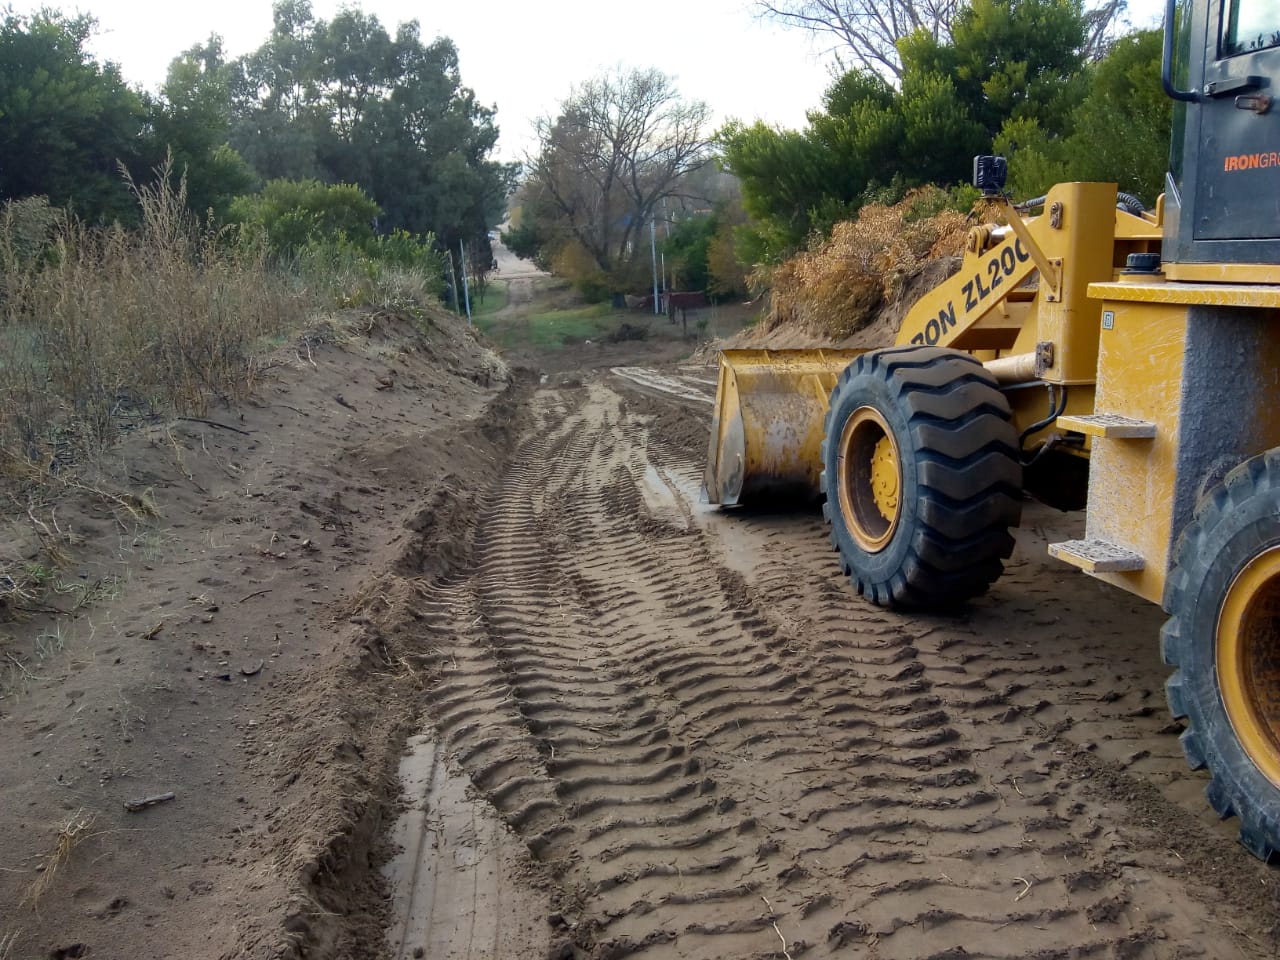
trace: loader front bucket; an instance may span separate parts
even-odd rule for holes
[[[708,503],[728,505],[794,496],[814,497],[818,494],[824,421],[832,388],[847,365],[864,350],[722,350],[703,492]]]

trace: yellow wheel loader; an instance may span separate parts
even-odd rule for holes
[[[914,305],[891,348],[868,351],[724,351],[704,485],[708,501],[725,505],[768,499],[796,489],[822,496],[834,548],[857,590],[872,603],[909,608],[950,608],[984,592],[1003,572],[1024,492],[1063,509],[1086,509],[1085,538],[1051,545],[1048,552],[1094,576],[1162,605],[1169,616],[1161,637],[1170,709],[1188,724],[1181,738],[1190,766],[1209,768],[1208,800],[1221,816],[1238,816],[1242,844],[1263,860],[1280,852],[1280,334],[1280,108],[1271,98],[1280,81],[1280,6],[1270,0],[1167,0],[1162,83],[1177,105],[1166,191],[1150,213],[1109,183],[1067,183],[1019,207],[998,199],[1005,172],[1002,158],[976,158],[974,183],[1003,206],[1005,223],[973,227],[959,271]]]

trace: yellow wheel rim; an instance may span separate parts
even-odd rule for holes
[[[1280,789],[1280,547],[1273,547],[1257,555],[1240,572],[1229,587],[1218,620],[1216,635],[1216,664],[1219,689],[1228,718],[1240,744],[1261,773]]]
[[[901,465],[897,445],[887,421],[878,410],[865,405],[854,411],[842,427],[837,454],[837,489],[841,513],[855,541],[863,550],[873,553],[881,551],[894,535],[900,516]]]

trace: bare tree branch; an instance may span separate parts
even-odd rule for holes
[[[898,41],[921,28],[938,40],[950,40],[952,22],[965,4],[963,0],[755,0],[759,16],[835,40],[833,51],[839,59],[851,61],[852,66],[865,68],[897,83],[902,77],[902,66],[897,47]],[[1089,60],[1096,60],[1106,55],[1127,10],[1127,0],[1095,0],[1085,10],[1086,38],[1084,53]]]
[[[895,81],[901,80],[902,66],[896,45],[899,40],[918,29],[924,29],[936,39],[949,40],[951,24],[961,5],[961,0],[757,0],[756,6],[760,16],[836,39],[834,50],[842,58],[849,57],[855,66],[865,68]]]
[[[1128,8],[1128,0],[1101,0],[1098,5],[1086,11],[1084,16],[1086,38],[1083,52],[1087,60],[1096,62],[1106,56],[1115,40],[1119,31],[1125,26]]]
[[[560,228],[580,244],[607,275],[627,259],[637,241],[641,227],[664,197],[672,195],[686,176],[708,162],[710,143],[707,131],[711,115],[706,103],[682,100],[669,76],[653,69],[616,72],[592,79],[574,89],[555,115],[535,121],[539,152],[525,161],[532,183],[560,214]]]

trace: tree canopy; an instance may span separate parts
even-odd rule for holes
[[[1059,127],[1049,126],[1030,117],[1018,118],[1005,124],[994,145],[997,151],[1010,156],[1010,186],[1021,196],[1037,195],[1062,180],[1116,180],[1120,189],[1151,203],[1163,188],[1172,120],[1172,103],[1163,93],[1159,78],[1162,49],[1162,30],[1156,29],[1134,33],[1117,41],[1108,57],[1089,68],[1086,75],[1086,93]]]
[[[186,178],[189,207],[201,215],[211,210],[216,220],[225,219],[232,198],[249,190],[255,183],[255,173],[228,142],[231,121],[229,74],[224,61],[221,41],[213,36],[207,43],[193,47],[172,61],[151,121],[155,139],[172,154],[175,170]]]
[[[389,235],[401,230],[454,247],[460,239],[488,254],[487,232],[501,217],[516,168],[491,159],[498,135],[494,109],[478,103],[473,92],[462,84],[456,47],[445,37],[423,42],[417,22],[402,23],[392,36],[376,17],[348,7],[328,21],[314,17],[308,0],[279,0],[274,9],[272,34],[258,50],[231,61],[215,36],[175,57],[159,95],[147,96],[127,86],[115,64],[98,64],[84,48],[96,25],[91,18],[46,11],[28,16],[0,14],[0,199],[42,195],[92,221],[131,220],[137,210],[122,173],[143,184],[171,156],[174,175],[185,177],[188,203],[196,213],[224,221],[235,198],[265,182],[281,180],[358,185],[376,206],[370,229]]]
[[[122,179],[120,166],[139,176],[154,156],[142,138],[149,108],[140,95],[127,86],[115,64],[97,64],[83,48],[94,27],[93,19],[82,15],[71,18],[46,10],[27,17],[9,11],[0,14],[0,198],[46,196],[56,206],[71,206],[80,216],[96,221],[132,216],[133,200]]]
[[[740,233],[740,253],[751,262],[775,261],[801,246],[813,232],[824,233],[869,200],[895,202],[911,187],[929,183],[955,188],[967,183],[973,156],[997,149],[1011,154],[1012,186],[1030,196],[1060,179],[1114,179],[1150,200],[1158,190],[1168,143],[1169,106],[1158,90],[1159,43],[1155,35],[1134,35],[1113,43],[1103,59],[1090,60],[1097,24],[1078,0],[973,0],[953,13],[948,30],[915,29],[896,44],[902,67],[895,83],[866,68],[849,71],[833,83],[803,132],[778,130],[762,124],[728,123],[717,135],[726,167],[742,179],[743,201],[753,223]]]
[[[655,225],[683,284],[739,290],[741,275],[728,266],[731,235],[745,264],[779,260],[869,201],[893,203],[912,187],[932,182],[949,189],[960,206],[974,154],[996,150],[1010,156],[1011,188],[1026,197],[1064,179],[1112,179],[1149,202],[1161,187],[1171,111],[1159,88],[1159,32],[1113,38],[1122,0],[760,0],[764,14],[835,38],[854,67],[834,80],[800,132],[735,120],[709,135],[709,105],[681,97],[672,78],[654,69],[616,70],[582,82],[536,124],[537,147],[528,155],[509,247],[603,294],[647,284],[649,233]],[[215,36],[175,57],[158,95],[130,89],[115,65],[97,63],[85,48],[95,23],[83,15],[0,13],[0,200],[41,195],[91,221],[131,220],[137,212],[123,173],[141,185],[160,167],[185,177],[187,202],[200,215],[262,224],[287,249],[327,228],[320,207],[346,206],[341,234],[351,243],[366,246],[400,231],[454,251],[462,240],[476,264],[490,263],[488,230],[501,219],[519,167],[495,161],[496,113],[463,84],[457,48],[446,37],[425,41],[415,20],[389,30],[376,16],[346,7],[329,19],[315,17],[309,0],[276,0],[271,33],[257,50],[231,61]],[[736,184],[731,199],[716,184],[718,162]]]
[[[558,257],[570,259],[580,273],[591,273],[594,282],[616,291],[622,288],[635,251],[664,201],[683,202],[682,186],[710,159],[709,108],[704,102],[683,100],[670,77],[658,70],[621,70],[594,78],[574,89],[553,114],[536,122],[537,150],[527,161],[528,177],[522,192],[521,224],[508,241],[516,253],[552,262]]]
[[[360,184],[382,210],[379,227],[433,235],[452,247],[460,240],[485,241],[488,228],[500,219],[515,170],[490,158],[498,137],[494,109],[480,105],[472,91],[462,84],[456,47],[447,37],[423,42],[417,21],[403,22],[392,36],[376,16],[346,7],[329,20],[315,18],[308,0],[280,0],[275,4],[271,37],[255,51],[227,65],[231,95],[231,141],[261,178]]]

